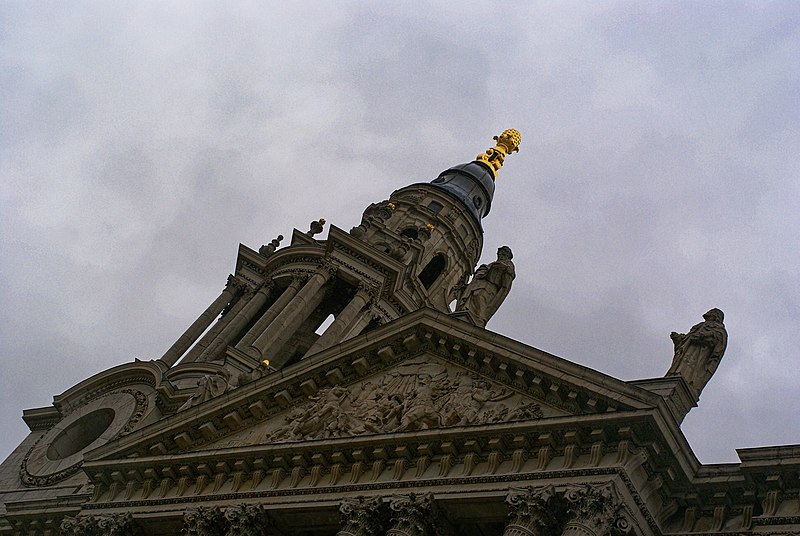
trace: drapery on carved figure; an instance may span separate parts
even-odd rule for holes
[[[673,361],[666,375],[677,375],[682,376],[698,396],[717,368],[726,348],[727,340],[727,333],[723,323],[724,315],[720,309],[714,308],[703,315],[704,321],[693,326],[687,334],[672,332],[670,336],[674,344],[675,350]]]
[[[459,301],[457,311],[470,311],[482,328],[498,309],[508,294],[515,276],[515,267],[512,261],[513,254],[509,246],[501,246],[497,252],[497,260],[487,265],[482,265],[478,268]]]
[[[272,427],[266,429],[258,440],[262,442],[298,441],[323,438],[352,436],[373,433],[401,432],[451,426],[462,426],[543,418],[544,414],[537,403],[524,401],[511,390],[482,378],[476,373],[464,370],[454,371],[441,364],[416,359],[407,362],[377,378],[367,381],[360,386],[351,388],[338,386],[321,389],[304,404],[293,409]],[[246,444],[233,441],[225,446],[240,446]]]
[[[203,376],[197,382],[198,387],[191,396],[177,411],[181,411],[211,399],[222,394],[227,391],[230,386],[226,377],[222,373]]]

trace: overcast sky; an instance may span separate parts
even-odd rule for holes
[[[506,127],[522,131],[521,152],[510,156],[500,174],[491,213],[485,220],[484,263],[505,243],[514,249],[517,276],[509,298],[487,328],[624,380],[663,376],[672,361],[671,331],[686,332],[710,307],[722,308],[730,339],[725,358],[682,428],[703,463],[738,461],[734,448],[800,442],[800,2],[776,2],[346,2],[52,2],[0,1],[0,430],[0,460],[27,435],[21,410],[49,405],[53,396],[96,372],[127,361],[158,358],[219,293],[234,266],[239,242],[255,248],[321,217],[346,230],[359,223],[362,209],[407,184],[434,179],[444,168],[474,159]]]

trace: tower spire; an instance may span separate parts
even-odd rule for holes
[[[521,136],[520,132],[514,129],[507,129],[499,136],[494,136],[493,139],[497,142],[495,147],[487,149],[484,153],[479,154],[476,158],[476,162],[484,164],[490,171],[494,180],[497,178],[497,173],[502,166],[505,158],[508,154],[519,151],[518,147],[521,141]]]

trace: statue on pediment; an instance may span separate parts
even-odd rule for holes
[[[723,323],[724,315],[720,309],[714,308],[703,315],[704,321],[695,325],[685,334],[674,332],[670,334],[675,350],[673,361],[666,375],[677,375],[683,377],[694,392],[698,396],[716,370],[726,349],[727,341],[727,333]]]
[[[476,271],[472,279],[465,289],[457,305],[457,311],[468,311],[482,328],[499,308],[509,292],[515,275],[515,267],[512,261],[513,254],[509,246],[501,246],[497,252],[497,260],[487,265],[481,265]]]

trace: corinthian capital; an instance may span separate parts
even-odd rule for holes
[[[570,518],[564,529],[563,536],[603,536],[610,533],[614,533],[618,535],[629,532],[630,526],[624,514],[624,505],[619,499],[611,482],[597,484],[589,484],[569,487],[564,493],[567,512]]]
[[[227,507],[223,516],[227,522],[227,531],[224,536],[261,536],[268,533],[269,521],[267,517],[266,512],[260,505],[243,505]]]
[[[113,514],[111,515],[90,515],[64,518],[60,527],[60,534],[67,536],[141,536],[144,534],[138,524],[133,518],[131,514]]]
[[[200,508],[189,510],[184,513],[184,533],[188,536],[225,536],[226,530],[226,524],[224,516],[221,510],[217,507],[211,508],[200,507]]]
[[[410,494],[394,496],[389,503],[391,514],[390,523],[391,527],[386,534],[390,536],[416,536],[441,535],[448,534],[446,520],[436,512],[432,494],[428,493],[423,495]]]
[[[342,501],[339,509],[343,528],[336,536],[376,536],[384,534],[383,528],[381,506],[382,508],[382,502],[380,498],[375,498],[369,499],[362,497],[356,498],[347,498]]]
[[[552,486],[541,487],[515,488],[510,489],[506,499],[509,511],[507,527],[504,532],[504,536],[537,536],[550,533],[555,521],[553,510],[552,500],[556,493]]]

